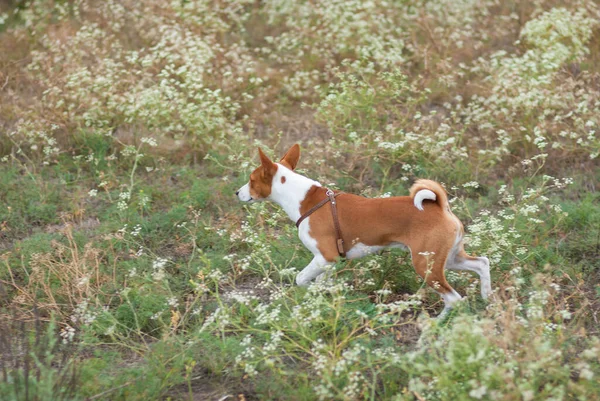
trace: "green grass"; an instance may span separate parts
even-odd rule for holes
[[[56,254],[56,243],[71,248],[84,249],[87,244],[100,249],[102,279],[95,296],[99,303],[89,310],[97,314],[94,323],[81,327],[80,338],[96,356],[87,356],[78,363],[81,396],[89,396],[111,389],[109,399],[147,399],[171,393],[186,394],[185,361],[196,361],[190,377],[208,377],[215,383],[255,394],[265,399],[277,399],[282,392],[297,400],[313,399],[316,391],[332,391],[349,386],[348,377],[335,375],[323,382],[318,390],[305,355],[315,340],[322,339],[332,354],[332,363],[342,357],[344,349],[354,344],[363,344],[368,362],[370,353],[383,346],[401,349],[415,347],[404,330],[419,332],[411,314],[398,315],[399,321],[382,330],[381,335],[371,338],[363,332],[356,310],[375,322],[379,314],[375,306],[375,293],[382,288],[389,288],[392,294],[421,294],[420,309],[434,315],[439,308],[436,294],[425,289],[412,268],[408,252],[390,251],[363,260],[337,263],[338,279],[355,284],[354,289],[323,297],[317,306],[311,306],[313,296],[304,289],[289,287],[284,298],[271,304],[271,309],[280,306],[279,322],[261,323],[256,307],[266,300],[256,284],[266,275],[285,288],[292,279],[277,272],[286,267],[301,268],[310,261],[310,255],[299,243],[295,232],[284,216],[269,220],[276,207],[261,205],[244,210],[233,199],[222,196],[228,186],[212,178],[199,179],[193,166],[164,171],[157,179],[140,184],[153,200],[147,210],[133,208],[124,213],[119,212],[105,194],[85,201],[95,205],[87,217],[99,219],[100,223],[91,229],[71,220],[73,243],[64,237],[62,224],[54,233],[39,228],[32,234],[11,244],[11,254],[7,260],[17,282],[25,288],[31,271],[30,259],[33,254]],[[575,185],[569,192],[582,194],[580,198],[564,198],[555,193],[550,198],[569,214],[560,218],[547,208],[535,215],[554,228],[549,232],[517,219],[513,227],[524,235],[518,241],[529,246],[521,276],[524,301],[529,288],[544,273],[548,280],[580,280],[591,276],[590,288],[598,287],[597,243],[599,215],[597,195]],[[249,332],[257,346],[269,342],[273,331],[283,329],[287,340],[283,353],[274,357],[274,365],[260,358],[254,366],[263,374],[250,379],[240,371],[235,358],[245,350],[239,344]],[[440,324],[438,336],[442,339],[451,334],[458,320],[475,319],[486,311],[486,304],[478,300],[477,278],[465,272],[449,278],[460,293],[474,291],[459,309]],[[388,366],[384,363],[365,368],[367,382],[373,387],[364,393],[386,398],[402,391],[412,374],[400,365]],[[497,208],[499,196],[493,187],[488,191],[468,191],[457,212],[467,223],[470,216],[484,208]],[[457,396],[471,387],[456,387],[457,378],[442,365],[434,371],[420,371],[419,375],[445,376],[445,381],[436,383],[441,398]],[[216,308],[227,310],[231,325],[218,329],[214,336],[201,328]],[[230,242],[228,236],[239,230],[238,223],[221,219],[218,211],[235,209],[236,220],[246,215],[251,225],[249,230],[235,234],[239,239]],[[311,307],[322,308],[317,320],[307,331],[291,311],[305,307],[302,317],[308,317]],[[493,283],[507,281],[507,269],[515,265],[506,254],[493,271]],[[195,304],[201,315],[194,315],[183,303],[196,296],[195,283],[206,282],[208,292]],[[240,292],[252,290],[258,297],[245,306],[232,300],[228,295],[236,286]],[[154,280],[152,263],[158,255],[169,258],[162,281]],[[232,253],[250,257],[248,271],[242,268],[234,257],[233,262],[222,259]],[[184,324],[173,332],[171,320],[175,309],[186,315]],[[479,351],[474,348],[439,358],[470,358]],[[390,181],[381,191],[403,191],[397,182]],[[580,298],[567,301],[571,308],[584,306],[589,301]],[[456,373],[471,380],[481,380],[478,367],[472,367],[472,376]],[[167,190],[165,184],[176,170],[180,181],[168,184],[177,189]],[[48,302],[47,293],[37,291],[38,303]],[[430,360],[424,357],[423,363],[432,369],[441,359]],[[209,279],[207,275],[218,270],[225,279]],[[29,177],[12,175],[15,181],[32,182]],[[57,292],[61,281],[49,281],[50,288]],[[500,382],[486,379],[490,390],[498,387]],[[166,307],[169,298],[177,299],[178,307]],[[256,234],[251,243],[244,242],[244,235]],[[108,238],[126,225],[127,229],[114,238]],[[513,182],[515,194],[525,185]],[[108,346],[111,351],[107,353],[92,350]],[[200,210],[195,224],[191,210]],[[265,245],[268,259],[260,248]],[[579,344],[564,345],[567,350]],[[567,380],[559,374],[554,380]]]
[[[600,218],[597,78],[594,73],[599,27],[592,2],[558,6],[553,2],[431,2],[417,6],[411,2],[207,2],[205,8],[150,0],[107,5],[85,0],[82,5],[39,0],[0,9],[0,59],[0,117],[5,135],[0,136],[0,398],[10,400],[467,400],[591,400],[599,398],[600,356]],[[435,320],[444,303],[414,272],[408,251],[390,250],[358,260],[336,262],[329,281],[306,288],[295,286],[295,275],[313,259],[283,210],[272,203],[241,204],[234,194],[258,163],[258,146],[276,160],[293,142],[303,145],[299,171],[325,185],[366,196],[405,195],[417,177],[442,181],[450,195],[452,210],[466,227],[466,252],[491,258],[494,299],[481,300],[478,277],[468,272],[447,272],[447,279],[465,299],[447,316]]]

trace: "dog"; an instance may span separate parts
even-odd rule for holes
[[[451,212],[446,192],[440,184],[431,180],[418,179],[410,189],[410,196],[403,196],[383,198],[369,198],[341,192],[334,193],[317,182],[294,171],[300,158],[300,147],[295,143],[277,164],[269,159],[259,147],[261,165],[251,173],[249,181],[235,193],[241,202],[252,202],[270,200],[281,206],[292,221],[297,223],[300,241],[313,253],[314,259],[296,276],[296,283],[300,286],[306,286],[314,279],[322,279],[329,265],[333,264],[341,256],[350,259],[359,258],[386,248],[403,248],[410,252],[415,270],[444,300],[443,314],[447,313],[461,297],[447,282],[444,273],[444,269],[473,271],[480,276],[481,296],[486,300],[492,292],[488,257],[470,257],[464,250],[463,244],[464,228],[458,218]]]

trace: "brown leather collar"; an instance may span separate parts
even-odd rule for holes
[[[328,202],[331,202],[331,207],[332,215],[336,232],[336,242],[338,253],[341,257],[346,257],[346,254],[344,250],[344,241],[343,241],[337,212],[337,208],[335,198],[344,192],[340,192],[336,194],[331,190],[327,189],[326,193],[327,197],[318,203],[298,219],[296,223],[296,227],[299,227],[303,220],[310,216],[313,213],[321,207]]]

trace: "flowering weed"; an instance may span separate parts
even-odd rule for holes
[[[584,400],[599,398],[598,378],[600,376],[599,9],[594,1],[73,1],[36,0],[16,5],[0,4],[0,349],[10,349],[10,361],[0,355],[0,393],[11,397],[26,390],[25,400],[62,395],[70,399],[515,400]],[[436,294],[426,289],[410,264],[410,255],[397,249],[355,261],[341,260],[329,271],[328,278],[307,288],[295,287],[294,276],[311,261],[286,213],[266,202],[240,207],[233,191],[247,180],[260,145],[269,153],[301,141],[307,153],[298,169],[330,187],[371,197],[405,195],[413,179],[425,177],[440,180],[449,192],[454,213],[465,223],[468,252],[490,257],[494,298],[489,303],[479,298],[479,278],[465,272],[447,272],[447,277],[464,299],[446,320],[434,320],[441,306]],[[3,321],[21,322],[27,341],[9,342]],[[49,345],[45,354],[28,341],[46,329]],[[57,362],[63,348],[73,350],[68,363]],[[36,378],[22,369],[35,366]]]

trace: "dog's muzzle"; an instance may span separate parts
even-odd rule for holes
[[[250,202],[254,200],[252,196],[250,195],[249,184],[246,184],[236,191],[236,195],[240,201],[246,202]]]

